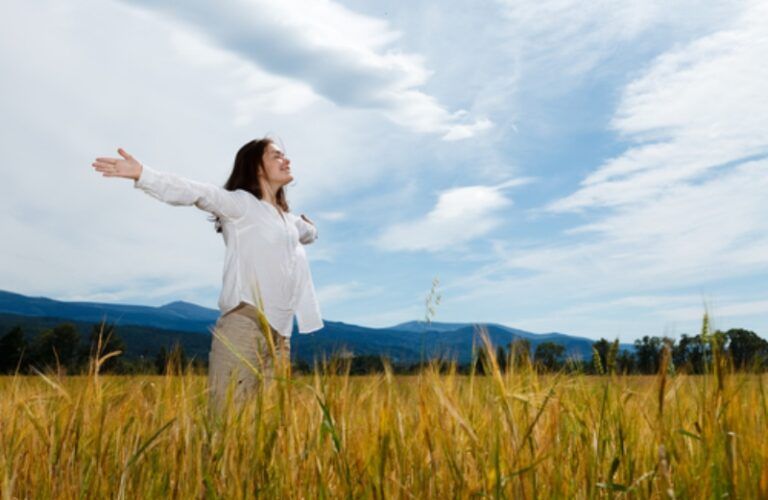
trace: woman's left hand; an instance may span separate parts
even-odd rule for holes
[[[308,223],[313,225],[314,227],[314,223],[310,220],[303,214],[301,214],[301,218]]]

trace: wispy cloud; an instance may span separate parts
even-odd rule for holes
[[[673,39],[684,39],[731,18],[731,14],[739,9],[741,2],[728,2],[703,4],[695,0],[627,0],[619,2],[608,0],[585,2],[577,0],[498,0],[504,17],[510,25],[509,34],[510,46],[516,53],[525,73],[532,83],[549,92],[558,92],[571,87],[593,71],[615,71],[630,50],[648,49],[649,33],[654,33],[657,43],[665,43],[659,32],[668,29]],[[641,38],[644,42],[633,47],[629,44]],[[604,65],[610,59],[616,64]]]
[[[356,281],[351,282],[328,284],[317,289],[318,300],[325,305],[334,304],[352,299],[363,298],[374,296],[381,292],[381,287],[377,286],[366,286]]]
[[[446,250],[450,247],[463,244],[487,234],[504,222],[499,211],[512,205],[512,201],[503,194],[504,189],[525,184],[532,181],[528,178],[520,178],[506,181],[496,186],[468,186],[450,189],[440,193],[436,204],[432,210],[422,217],[414,220],[395,224],[385,229],[376,240],[376,245],[382,249],[392,251],[415,251],[419,250],[434,251]]]
[[[762,214],[768,213],[768,200],[764,195],[768,187],[768,159],[742,165],[703,184],[677,187],[648,203],[619,210],[592,223],[576,227],[564,241],[545,244],[514,245],[509,243],[497,252],[498,260],[457,283],[455,287],[467,290],[464,300],[499,293],[517,296],[524,290],[526,301],[546,297],[554,290],[570,299],[585,300],[604,294],[620,294],[650,292],[676,287],[703,285],[722,279],[750,275],[768,270],[768,222]]]
[[[709,314],[719,321],[728,318],[738,318],[768,314],[768,300],[752,300],[748,301],[729,301],[725,303],[718,304],[714,307],[708,309]],[[685,320],[698,319],[702,317],[702,307],[686,307],[676,308],[664,311],[664,314],[672,318],[680,320]]]
[[[675,284],[705,282],[725,275],[734,276],[767,267],[768,253],[761,259],[743,258],[743,248],[764,247],[768,224],[763,214],[768,213],[768,200],[763,194],[768,187],[768,159],[750,160],[768,154],[768,97],[763,90],[768,86],[768,68],[761,62],[768,51],[768,5],[762,3],[748,8],[734,28],[709,35],[659,57],[641,77],[627,86],[612,124],[621,135],[642,143],[604,164],[588,177],[578,191],[549,205],[552,211],[569,211],[607,206],[615,208],[597,216],[595,221],[572,229],[571,234],[585,233],[598,239],[578,247],[591,249],[601,266],[632,279],[633,286],[658,279]]]
[[[647,201],[679,185],[694,181],[716,170],[731,167],[733,163],[768,154],[768,94],[764,91],[768,83],[768,67],[763,63],[768,47],[765,25],[768,21],[768,4],[754,4],[745,12],[735,28],[718,32],[660,56],[645,74],[626,87],[611,126],[622,138],[638,143],[619,156],[608,161],[585,179],[578,191],[549,205],[552,211],[569,211],[592,207],[624,205]]]
[[[318,219],[330,221],[339,221],[343,220],[347,218],[347,213],[340,211],[324,211],[322,212],[318,212],[316,216]]]
[[[279,2],[230,0],[213,3],[200,0],[184,2],[132,0],[132,4],[159,11],[194,27],[207,42],[217,44],[273,74],[294,79],[307,85],[318,94],[340,106],[377,109],[398,124],[418,132],[441,133],[444,140],[464,139],[493,126],[486,117],[467,119],[465,110],[449,111],[434,98],[419,89],[432,74],[422,56],[399,49],[395,44],[401,35],[384,20],[356,13],[336,2],[309,0],[288,0]],[[260,103],[262,97],[253,97]]]
[[[552,202],[546,208],[553,214],[580,212],[587,222],[574,225],[552,240],[522,244],[505,243],[497,261],[450,285],[458,295],[455,300],[470,303],[491,295],[505,296],[519,312],[542,303],[554,294],[563,299],[564,316],[556,316],[565,323],[579,315],[564,308],[566,303],[587,304],[618,295],[658,294],[686,287],[707,291],[719,280],[753,277],[768,270],[768,196],[768,158],[768,93],[768,69],[762,61],[768,49],[768,5],[754,3],[732,26],[664,53],[626,87],[611,125],[622,137],[637,144],[595,169],[575,192]],[[686,308],[688,319],[700,318],[704,306],[694,304]],[[614,303],[614,311],[626,311],[627,304]]]
[[[266,112],[278,115],[288,115],[298,113],[323,99],[310,86],[298,80],[270,73],[245,61],[238,55],[220,46],[210,44],[207,39],[194,31],[174,24],[170,34],[170,43],[180,57],[187,65],[200,68],[206,71],[218,71],[229,76],[230,83],[221,86],[220,90],[232,96],[235,110],[234,126],[244,127],[252,124],[255,117]]]

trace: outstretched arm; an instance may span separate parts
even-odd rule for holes
[[[224,218],[236,219],[242,216],[246,209],[244,200],[236,193],[215,185],[193,181],[172,173],[158,171],[140,163],[123,149],[119,147],[118,152],[123,158],[111,158],[99,157],[92,165],[96,171],[101,172],[106,177],[118,177],[134,179],[134,187],[141,189],[152,196],[171,205],[194,206]]]
[[[295,223],[299,232],[299,239],[302,244],[310,244],[318,238],[318,231],[315,225],[303,214],[299,217],[295,217]]]

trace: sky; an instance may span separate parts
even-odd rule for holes
[[[286,188],[292,212],[305,214],[317,224],[320,238],[306,248],[324,319],[380,328],[425,318],[427,297],[435,279],[440,297],[433,321],[498,323],[535,332],[557,332],[629,342],[645,335],[696,334],[707,310],[716,329],[746,328],[768,338],[768,3],[763,1],[529,0],[380,2],[363,0],[203,1],[7,0],[0,4],[0,231],[0,289],[63,300],[155,305],[181,300],[217,308],[225,246],[204,211],[164,204],[133,187],[131,180],[101,177],[90,165],[97,156],[117,156],[118,146],[153,168],[220,185],[227,179],[237,150],[248,141],[267,135],[276,138],[291,161],[295,180]]]

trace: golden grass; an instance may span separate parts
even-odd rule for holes
[[[321,370],[313,376],[286,378],[266,387],[248,403],[217,418],[208,411],[206,377],[191,373],[163,376],[0,377],[0,491],[2,498],[359,498],[577,498],[608,497],[657,498],[768,497],[768,413],[764,376],[740,374],[701,375],[619,376],[539,375],[528,367],[504,374],[492,367],[490,376],[465,376],[428,371],[416,376],[383,375],[351,377]]]

